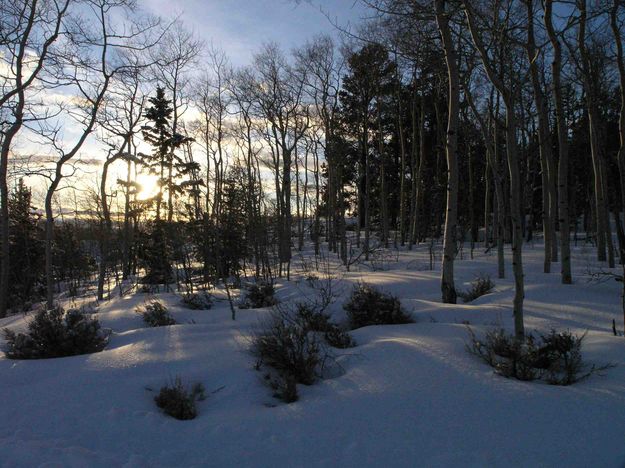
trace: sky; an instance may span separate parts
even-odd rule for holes
[[[359,0],[139,0],[138,4],[142,10],[162,17],[166,20],[179,17],[187,28],[208,44],[212,44],[226,53],[231,64],[236,67],[251,64],[254,55],[265,42],[277,42],[285,52],[303,44],[314,36],[320,34],[328,34],[338,38],[340,33],[335,24],[347,29],[352,28],[368,15],[366,9]],[[100,158],[101,145],[91,135],[78,154],[84,159]],[[95,166],[82,167],[76,176],[87,185],[95,186],[98,170]],[[38,180],[33,180],[34,189],[41,188]],[[70,125],[66,137],[73,141]]]
[[[185,25],[208,43],[212,42],[227,53],[232,64],[236,66],[250,64],[253,55],[264,42],[277,42],[286,51],[302,44],[315,35],[323,33],[338,36],[338,31],[332,23],[334,22],[344,27],[357,24],[359,20],[367,15],[365,7],[357,0],[246,0],[142,0],[141,4],[146,10],[164,17],[180,16]]]

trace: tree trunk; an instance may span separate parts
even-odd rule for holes
[[[621,190],[621,204],[620,209],[615,210],[616,214],[620,211],[625,211],[625,60],[623,54],[623,46],[620,31],[617,20],[620,1],[614,0],[610,16],[610,22],[616,45],[616,54],[619,77],[620,104],[619,117],[619,148],[617,156],[617,161],[619,170]],[[625,265],[625,242],[621,243],[619,237],[620,253],[621,263]],[[623,231],[621,221],[615,217],[615,222],[620,233]]]
[[[400,205],[399,210],[399,224],[400,242],[401,246],[405,246],[406,236],[406,215],[405,211],[406,207],[406,144],[404,136],[404,131],[401,117],[402,113],[401,102],[401,97],[399,91],[401,88],[401,84],[397,78],[397,129],[400,145],[400,192],[399,201]]]
[[[506,109],[506,142],[507,156],[510,179],[510,209],[513,232],[512,239],[513,270],[515,282],[515,292],[513,305],[515,336],[520,340],[524,338],[523,304],[524,298],[524,279],[522,259],[522,245],[523,241],[521,199],[521,182],[516,135],[517,125],[514,106],[513,94],[495,73],[475,25],[472,10],[467,0],[462,0],[473,42],[481,57],[484,67],[489,79],[502,96]]]
[[[580,12],[578,38],[578,46],[582,63],[580,70],[582,77],[582,82],[585,94],[589,128],[592,164],[594,177],[594,196],[596,216],[597,244],[597,257],[599,261],[607,261],[606,250],[608,246],[608,224],[603,175],[603,163],[599,145],[599,132],[600,118],[597,106],[597,97],[590,54],[586,47],[586,0],[577,0],[577,6]]]
[[[543,231],[545,243],[544,248],[544,273],[551,273],[551,261],[557,261],[557,244],[555,235],[556,203],[555,165],[552,154],[552,146],[549,125],[549,115],[540,80],[537,62],[537,53],[534,35],[534,0],[526,0],[528,16],[528,27],[526,48],[528,56],[534,100],[538,116],[538,136],[542,182],[542,209]]]
[[[445,145],[448,175],[447,180],[447,192],[446,215],[444,234],[443,257],[441,283],[442,299],[443,303],[456,303],[457,297],[454,281],[454,262],[456,243],[458,183],[457,148],[457,133],[460,95],[458,61],[451,34],[448,14],[445,10],[445,0],[435,0],[436,21],[443,45],[447,69],[449,85],[448,94],[448,118]]]
[[[380,158],[380,166],[381,170],[380,175],[380,187],[381,197],[380,195],[381,227],[382,232],[381,239],[385,248],[388,248],[389,228],[388,201],[386,173],[386,160],[384,148],[381,108],[381,103],[378,99],[378,150]]]
[[[568,132],[562,94],[561,71],[562,66],[561,51],[561,45],[552,24],[552,0],[544,0],[544,7],[545,11],[544,18],[546,29],[553,48],[552,75],[558,139],[558,157],[559,161],[558,168],[558,221],[560,232],[561,268],[561,280],[563,284],[572,284],[570,246],[570,230],[568,186]]]

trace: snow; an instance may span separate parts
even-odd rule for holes
[[[465,288],[478,272],[490,274],[496,284],[496,291],[469,304],[447,305],[440,304],[439,272],[425,270],[429,262],[427,248],[395,252],[374,263],[380,269],[354,265],[351,272],[336,273],[340,296],[330,308],[337,321],[346,319],[341,307],[354,283],[364,281],[396,295],[417,320],[416,324],[367,327],[351,332],[359,346],[335,352],[341,372],[310,387],[299,386],[300,401],[288,405],[273,399],[247,350],[249,334],[271,310],[267,309],[237,310],[237,321],[231,321],[229,305],[221,293],[212,310],[195,312],[180,307],[180,297],[168,292],[154,296],[166,303],[179,325],[146,329],[133,309],[153,296],[135,294],[101,303],[96,313],[103,326],[114,330],[110,343],[102,353],[57,359],[26,361],[0,359],[0,465],[4,467],[45,467],[286,466],[625,466],[625,339],[611,334],[612,318],[622,327],[620,283],[588,281],[588,271],[599,271],[590,248],[580,247],[574,250],[575,285],[559,285],[559,263],[548,276],[542,273],[542,246],[525,247],[526,291],[526,329],[569,328],[578,334],[587,331],[583,355],[588,362],[618,366],[567,388],[536,382],[520,382],[495,375],[489,367],[465,351],[466,320],[479,331],[494,323],[512,329],[511,307],[513,292],[512,274],[507,264],[507,280],[496,279],[496,256],[476,251],[476,258],[456,261],[456,283]],[[154,392],[179,375],[185,383],[203,382],[209,397],[198,404],[199,417],[191,421],[178,421],[164,415],[153,403]],[[285,302],[315,297],[303,273],[295,266],[292,282],[278,281],[278,296]],[[0,320],[0,326],[24,327],[27,317],[19,315]],[[329,270],[340,272],[333,263]]]

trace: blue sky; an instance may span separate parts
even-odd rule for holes
[[[172,17],[179,14],[184,23],[208,43],[212,41],[215,45],[225,51],[234,65],[244,65],[249,63],[261,44],[271,41],[277,42],[287,51],[302,44],[316,34],[323,33],[338,35],[337,31],[322,11],[327,12],[330,17],[341,25],[356,24],[366,14],[365,9],[357,0],[303,0],[299,2],[291,0],[143,0],[141,4],[147,10],[165,17]]]

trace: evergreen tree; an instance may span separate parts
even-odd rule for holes
[[[161,218],[161,209],[163,205],[163,196],[166,191],[176,196],[181,194],[187,189],[193,190],[197,184],[197,178],[188,179],[200,169],[198,163],[185,161],[175,153],[182,145],[189,143],[192,139],[173,132],[170,123],[173,111],[171,100],[167,99],[164,88],[159,86],[154,97],[149,98],[150,106],[146,109],[145,116],[150,123],[142,127],[143,139],[152,146],[153,150],[149,155],[142,154],[143,161],[152,173],[158,175],[159,190],[155,197],[156,207],[156,219],[151,223],[140,249],[142,263],[146,271],[145,282],[153,284],[168,284],[173,279],[173,269],[172,265],[173,253],[172,245],[173,226],[167,225]]]
[[[11,268],[9,273],[10,281],[8,306],[12,308],[28,304],[28,302],[42,298],[44,293],[44,278],[45,272],[44,255],[43,232],[39,224],[40,217],[31,205],[32,191],[21,180],[8,200],[10,214],[9,218],[10,234],[9,238],[11,257]]]
[[[246,199],[247,195],[245,169],[237,165],[230,170],[225,179],[224,187],[222,213],[220,221],[220,266],[223,276],[238,275],[243,268],[242,262],[248,255],[249,243],[245,236],[247,219],[252,213],[246,213]]]
[[[54,273],[56,280],[60,282],[66,286],[71,296],[76,296],[80,285],[92,280],[92,275],[96,273],[97,269],[96,259],[87,250],[85,246],[89,241],[90,234],[84,225],[77,221],[73,223],[65,222],[59,225],[54,241],[53,248]]]
[[[143,139],[153,147],[152,153],[148,155],[142,154],[144,164],[149,168],[151,172],[159,176],[159,190],[156,196],[156,219],[161,220],[161,208],[163,204],[163,196],[165,191],[172,193],[176,196],[182,194],[186,188],[194,189],[197,182],[188,177],[200,169],[198,163],[185,161],[175,153],[182,145],[189,143],[193,139],[172,131],[170,122],[173,110],[171,100],[166,98],[164,88],[158,86],[154,97],[149,98],[150,106],[146,109],[145,116],[150,123],[142,127]]]
[[[145,232],[140,244],[138,252],[142,266],[145,270],[144,283],[153,284],[169,284],[173,279],[173,269],[172,264],[173,250],[171,245],[170,238],[166,223],[161,220],[157,219],[149,223],[147,232]]]
[[[379,212],[383,226],[384,239],[388,231],[388,186],[387,167],[384,131],[384,121],[392,121],[393,117],[386,118],[383,114],[392,108],[386,102],[392,94],[394,89],[395,64],[390,61],[386,50],[381,44],[368,44],[348,57],[348,73],[343,82],[343,89],[340,93],[341,117],[349,136],[357,142],[359,155],[357,167],[358,179],[357,183],[358,193],[358,240],[360,240],[360,229],[365,229],[364,247],[366,260],[368,255],[370,233],[372,226],[371,221]],[[372,135],[377,133],[377,140],[372,139]],[[379,203],[370,203],[377,199]]]

